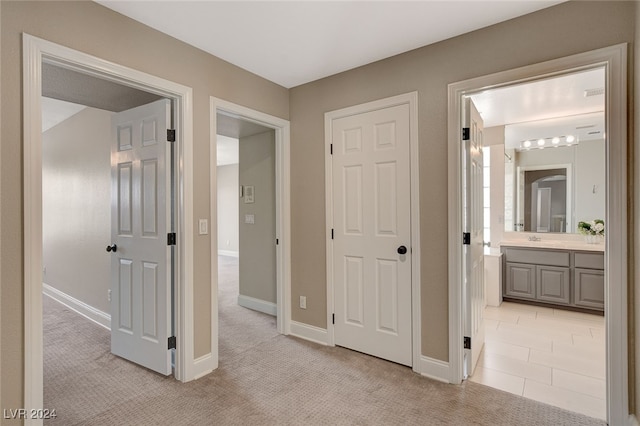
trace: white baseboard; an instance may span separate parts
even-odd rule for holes
[[[220,255],[232,257],[239,258],[239,253],[238,251],[222,250],[219,249],[218,251],[218,255]]]
[[[306,340],[326,346],[328,337],[327,330],[314,326],[301,323],[294,321],[290,321],[290,335]]]
[[[424,356],[421,356],[420,361],[420,366],[419,373],[424,376],[438,381],[446,383],[450,383],[450,374],[449,363]]]
[[[211,352],[194,360],[192,368],[194,373],[193,376],[193,380],[196,380],[205,376],[213,372],[218,366]]]
[[[274,316],[277,316],[277,305],[274,303],[265,301],[251,297],[243,295],[238,295],[238,305],[267,314]]]
[[[64,305],[90,320],[100,325],[109,330],[111,329],[111,317],[110,315],[91,306],[45,283],[42,284],[43,290],[43,294],[51,298]]]
[[[637,418],[634,414],[630,414],[628,424],[630,426],[640,426],[640,423]]]

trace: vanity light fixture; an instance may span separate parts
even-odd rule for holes
[[[567,135],[565,136],[559,136],[544,138],[540,138],[536,140],[527,140],[520,142],[520,150],[540,149],[544,149],[549,146],[556,148],[560,146],[573,146],[578,143],[577,138],[573,135]]]

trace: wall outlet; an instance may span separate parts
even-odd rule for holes
[[[306,309],[307,307],[306,300],[306,296],[300,296],[300,308],[302,309]]]
[[[112,300],[112,291],[110,288],[108,291],[108,302],[111,302]]]

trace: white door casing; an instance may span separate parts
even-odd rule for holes
[[[471,98],[465,98],[464,128],[468,130],[468,137],[463,142],[464,153],[463,158],[464,163],[463,170],[464,175],[463,182],[465,186],[463,202],[464,214],[464,232],[469,234],[468,244],[464,244],[464,269],[465,273],[463,290],[465,294],[465,336],[469,338],[471,349],[465,349],[465,376],[471,376],[477,363],[484,344],[484,325],[483,316],[485,295],[484,284],[483,205],[483,122]]]
[[[112,121],[113,136],[111,157],[112,181],[112,240],[108,250],[112,256],[111,269],[112,296],[111,305],[111,350],[114,354],[165,375],[171,374],[171,353],[168,347],[168,338],[171,334],[171,247],[167,243],[167,235],[171,228],[171,159],[167,131],[171,122],[171,101],[166,98],[155,102],[115,114]]]
[[[333,270],[335,321],[335,344],[406,365],[412,366],[411,197],[409,104],[405,104],[334,119],[331,124],[333,149],[332,161],[333,225]]]

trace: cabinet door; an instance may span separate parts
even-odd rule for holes
[[[604,310],[604,271],[589,269],[575,268],[575,306]]]
[[[535,265],[506,262],[506,279],[504,293],[505,297],[509,297],[527,299],[535,299],[536,295],[535,292]]]
[[[553,303],[569,305],[570,301],[570,269],[563,267],[546,266],[538,265],[536,268],[537,300]]]

